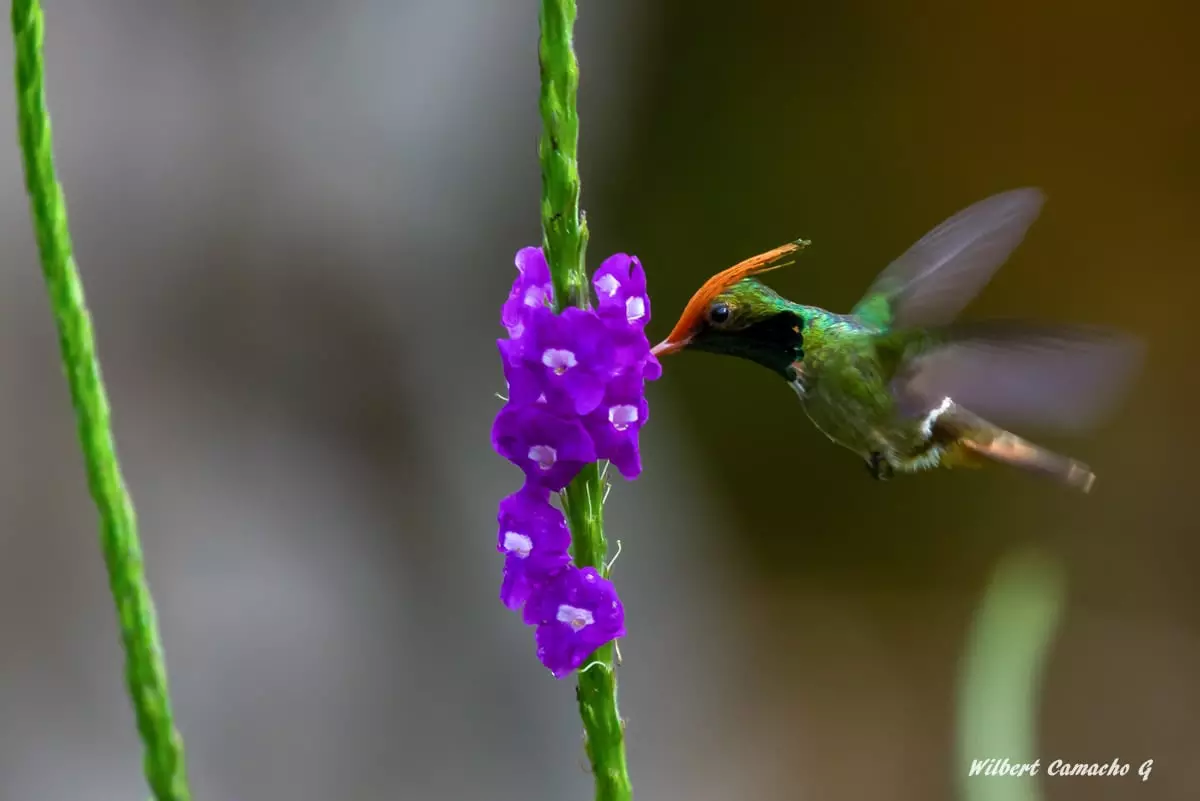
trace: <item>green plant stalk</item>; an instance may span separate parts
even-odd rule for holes
[[[1005,556],[997,567],[976,612],[962,662],[957,702],[957,753],[954,767],[959,799],[966,801],[1042,801],[1041,777],[1047,767],[1036,777],[1000,778],[969,774],[973,761],[1007,757],[1013,764],[1032,763],[1037,757],[1037,718],[1045,666],[1065,610],[1066,574],[1054,556],[1037,549],[1023,549]]]
[[[576,0],[541,0],[539,18],[539,58],[541,85],[539,108],[543,123],[539,144],[543,191],[541,208],[544,250],[551,271],[558,310],[571,305],[586,309],[591,305],[585,256],[588,234],[585,217],[580,209],[580,181],[578,167],[579,120],[576,103],[579,75],[572,39],[576,13]],[[617,684],[613,659],[614,649],[611,643],[597,650],[578,673],[577,700],[586,735],[586,748],[595,781],[597,801],[630,801],[632,794],[625,753],[624,730],[617,703]],[[572,534],[572,554],[580,567],[593,567],[607,577],[607,544],[603,529],[604,482],[598,463],[585,466],[563,493],[564,508]]]
[[[539,17],[540,28],[539,59],[541,82],[539,108],[543,123],[538,151],[541,165],[543,189],[541,210],[544,245],[553,280],[558,309],[571,305],[586,309],[591,305],[584,259],[588,236],[586,221],[580,207],[580,179],[578,169],[579,120],[576,103],[579,78],[578,65],[573,48],[572,35],[576,14],[576,0],[542,0]]]
[[[586,748],[595,780],[597,801],[630,801],[632,794],[625,753],[624,730],[617,703],[617,683],[614,665],[614,649],[611,643],[600,648],[587,660],[578,676],[577,699],[586,734]],[[593,463],[585,466],[565,491],[564,507],[572,534],[572,555],[577,565],[594,567],[607,578],[607,542],[604,534],[602,508],[604,482],[599,464]]]
[[[101,543],[125,652],[127,686],[145,752],[144,763],[145,777],[157,801],[185,801],[189,798],[183,745],[172,719],[166,672],[151,594],[145,579],[134,510],[121,475],[109,418],[109,405],[102,381],[90,319],[72,251],[64,196],[54,169],[50,119],[45,98],[42,47],[45,21],[38,0],[14,0],[11,7],[19,136],[26,182],[42,268],[58,333],[62,361],[74,407],[90,492],[100,516]]]

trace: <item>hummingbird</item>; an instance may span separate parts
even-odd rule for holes
[[[728,355],[752,361],[779,375],[792,387],[810,421],[833,442],[859,455],[875,480],[938,468],[967,468],[997,462],[1047,476],[1086,493],[1094,487],[1095,475],[1088,465],[1038,445],[1007,430],[1022,425],[1078,433],[1094,426],[1114,408],[1142,358],[1138,340],[1107,328],[1012,321],[957,322],[957,315],[983,288],[1021,242],[1044,205],[1044,193],[1033,187],[999,193],[973,204],[938,225],[882,270],[848,315],[787,300],[754,277],[793,263],[780,261],[811,244],[803,238],[748,259],[713,276],[695,292],[668,336],[651,350],[657,357],[686,350]]]

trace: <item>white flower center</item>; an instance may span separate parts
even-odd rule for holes
[[[524,324],[522,322],[518,322],[507,329],[511,339],[518,339],[523,335],[525,328]]]
[[[597,289],[610,297],[615,295],[620,286],[620,282],[611,274],[606,274],[595,281]]]
[[[526,306],[535,307],[545,304],[546,300],[546,292],[543,286],[532,286],[527,289],[524,296],[524,302]]]
[[[548,402],[545,393],[540,393],[536,401],[537,403],[541,404],[545,404]]]
[[[625,431],[632,424],[637,422],[639,418],[638,407],[631,405],[617,405],[609,408],[608,413],[608,418],[611,425],[618,431]]]
[[[641,319],[645,316],[645,303],[642,297],[638,296],[634,296],[627,299],[626,304],[626,313],[628,322],[633,323]]]
[[[565,623],[570,626],[573,630],[578,631],[594,623],[594,618],[592,612],[586,609],[571,606],[566,604],[561,604],[558,608],[556,619],[560,622]]]
[[[528,458],[539,466],[544,471],[550,470],[555,464],[557,457],[556,451],[553,447],[546,445],[533,445],[528,452]]]
[[[556,375],[562,375],[569,369],[577,365],[577,361],[573,352],[563,349],[547,348],[542,355],[542,363],[547,367],[553,370]]]
[[[532,538],[513,531],[507,531],[504,535],[504,539],[503,546],[506,551],[515,555],[523,559],[528,557],[533,547]]]

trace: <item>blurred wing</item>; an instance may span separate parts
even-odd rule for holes
[[[891,389],[902,411],[918,417],[949,397],[960,405],[1002,426],[1027,426],[1077,432],[1096,426],[1116,407],[1141,364],[1143,348],[1139,341],[1108,330],[1080,327],[1038,327],[992,324],[955,329],[952,339],[904,362],[893,380]]]
[[[933,229],[881,272],[852,313],[867,323],[883,327],[902,328],[948,324],[983,289],[997,269],[1020,243],[1041,209],[1045,197],[1039,189],[1023,188],[994,195],[963,210]]]

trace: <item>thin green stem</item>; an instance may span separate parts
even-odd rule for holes
[[[577,60],[573,48],[572,33],[576,15],[576,0],[542,0],[539,17],[540,25],[539,59],[541,79],[539,107],[543,123],[539,144],[543,189],[541,212],[545,253],[551,269],[558,309],[571,305],[586,308],[591,305],[584,259],[588,236],[585,217],[580,208],[580,180],[578,166],[579,119],[576,104],[579,77]]]
[[[576,104],[579,75],[572,39],[576,12],[576,0],[542,0],[539,15],[540,28],[539,57],[541,81],[539,107],[543,123],[539,146],[543,186],[542,207],[543,245],[552,275],[558,310],[573,305],[584,309],[590,306],[589,284],[584,261],[588,235],[585,217],[580,209],[580,182],[578,166],[579,119]],[[577,699],[587,739],[587,751],[595,780],[597,801],[631,801],[632,791],[626,762],[623,725],[617,703],[617,685],[612,644],[597,649],[578,676]],[[563,501],[572,534],[572,549],[575,562],[582,567],[594,567],[607,577],[607,543],[603,529],[604,483],[597,463],[586,466],[565,490]]]
[[[597,801],[629,801],[632,797],[632,788],[628,773],[624,743],[624,729],[617,703],[617,683],[613,657],[614,647],[610,644],[600,648],[588,659],[578,677],[577,699],[587,738],[587,750],[595,779]],[[607,543],[603,529],[602,499],[604,482],[597,462],[586,466],[566,490],[565,508],[573,537],[572,549],[575,562],[580,565],[596,567],[607,578]]]
[[[145,751],[144,766],[147,781],[157,801],[185,801],[189,799],[183,745],[172,719],[166,673],[151,594],[145,579],[134,510],[120,472],[90,319],[72,251],[64,196],[55,174],[50,119],[45,98],[42,48],[44,21],[38,0],[14,0],[11,7],[19,133],[26,183],[42,268],[58,332],[61,356],[75,412],[90,492],[99,513],[101,542],[126,657],[126,681]]]
[[[1039,764],[1040,774],[1007,781],[971,772],[982,768],[987,759],[1006,758],[1015,766],[1035,763],[1037,747],[1037,716],[1046,663],[1065,610],[1066,577],[1061,565],[1049,554],[1033,548],[1006,555],[996,569],[975,615],[962,663],[957,706],[957,754],[954,777],[963,801],[1042,801],[1040,781],[1048,766]]]

